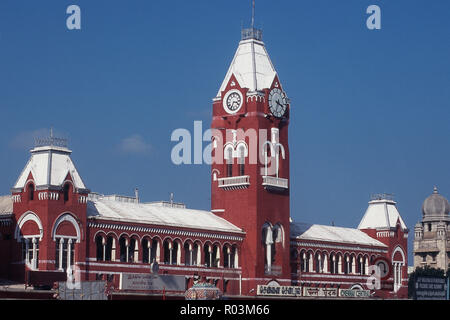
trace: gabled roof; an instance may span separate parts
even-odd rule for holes
[[[86,189],[86,188],[75,166],[70,157],[71,151],[68,149],[63,147],[49,146],[39,147],[31,150],[31,157],[18,179],[13,189],[22,189],[24,188],[30,174],[33,176],[36,187],[47,187],[52,186],[61,187],[67,176],[70,175],[76,189]]]
[[[228,83],[233,73],[239,83],[240,87],[249,89],[249,91],[255,91],[270,88],[276,75],[277,74],[268,54],[263,42],[255,39],[241,40],[224,80],[218,92],[217,97],[221,97],[221,92],[225,90]]]
[[[403,230],[408,230],[396,207],[396,202],[388,199],[377,199],[369,202],[369,205],[357,229],[386,229],[395,228],[398,220],[402,229]]]
[[[303,223],[291,223],[290,229],[291,231],[291,238],[294,238],[298,240],[308,240],[341,243],[370,246],[386,247],[386,245],[357,229],[322,225]]]
[[[239,233],[243,233],[242,230],[224,219],[219,217],[208,211],[187,209],[180,207],[163,206],[158,204],[135,203],[98,198],[88,201],[87,214],[88,218],[99,218],[114,221],[127,222],[157,225],[186,228],[200,229],[213,231],[217,231]]]

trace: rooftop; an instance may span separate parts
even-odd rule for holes
[[[291,238],[294,238],[298,240],[307,240],[331,242],[346,243],[348,244],[369,246],[386,247],[383,243],[369,236],[365,233],[357,229],[332,226],[303,223],[291,223]]]
[[[169,206],[167,202],[145,203],[118,201],[109,197],[99,197],[88,201],[87,217],[92,219],[96,218],[114,221],[137,223],[156,225],[187,228],[224,232],[243,233],[242,230],[224,219],[217,216],[209,211],[188,209],[181,206]]]

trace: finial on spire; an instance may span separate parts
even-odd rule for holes
[[[253,39],[257,40],[262,41],[262,30],[258,29],[255,28],[255,0],[252,0],[252,13],[251,26],[250,28],[242,29],[241,38],[241,40],[246,40]]]
[[[439,193],[438,192],[437,186],[434,186],[433,193],[435,194]]]
[[[50,136],[48,137],[35,138],[35,147],[58,147],[67,148],[68,142],[67,144],[67,139],[59,138],[55,137],[53,132],[53,128],[51,126],[50,131]]]

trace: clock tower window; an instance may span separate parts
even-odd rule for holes
[[[233,151],[232,147],[228,147],[226,150],[225,154],[226,166],[227,177],[232,177],[233,175]]]
[[[32,200],[30,201],[34,200],[34,194],[35,188],[33,183],[30,183],[28,187],[28,196],[29,200]]]
[[[245,174],[245,147],[241,145],[239,148],[239,156],[238,160],[239,166],[239,174],[240,176],[244,176]]]

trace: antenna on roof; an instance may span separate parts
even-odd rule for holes
[[[254,28],[255,16],[255,0],[252,0],[252,19],[251,26],[252,30]]]
[[[172,193],[170,193],[170,204],[172,208],[174,205],[174,194]]]
[[[139,197],[139,189],[137,188],[135,188],[135,199],[136,203],[139,203],[140,202]]]

